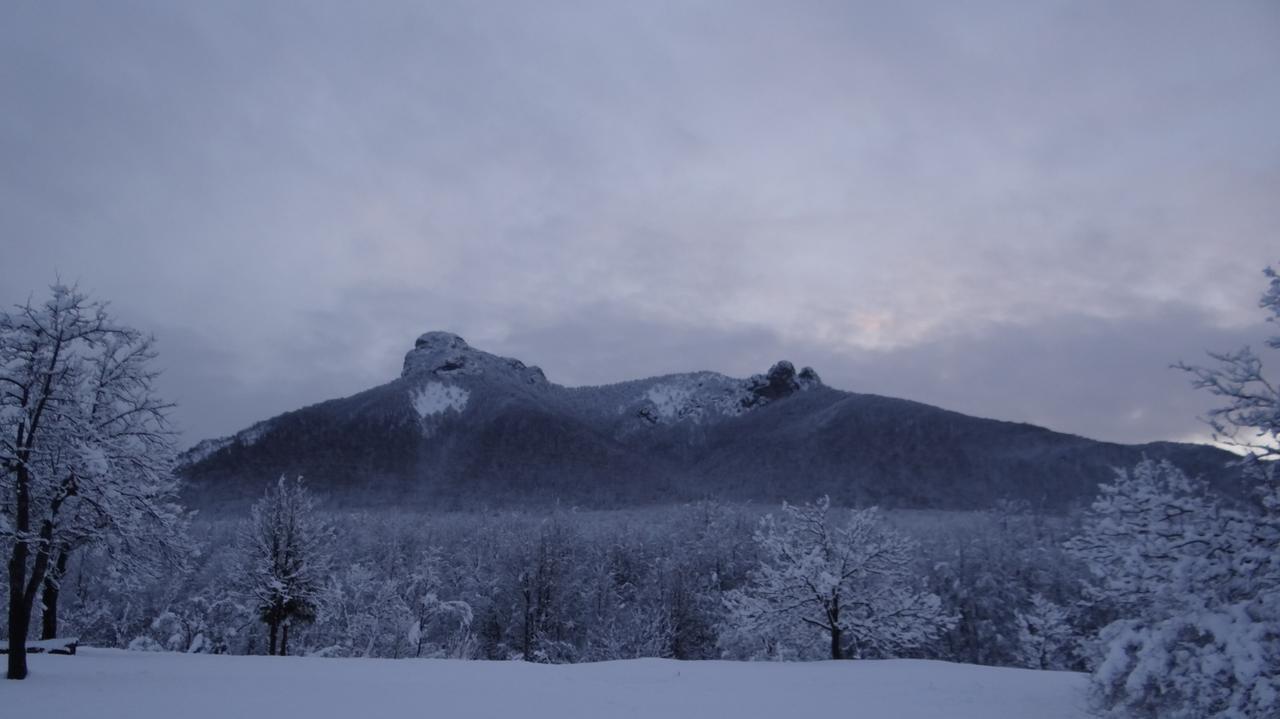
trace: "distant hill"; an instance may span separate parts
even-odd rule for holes
[[[601,507],[673,502],[709,497],[773,502],[808,500],[827,493],[838,503],[931,508],[981,508],[1007,498],[1054,511],[1090,501],[1099,482],[1145,457],[1170,459],[1189,472],[1229,487],[1228,453],[1208,446],[1171,443],[1124,445],[1095,441],[1030,425],[971,417],[916,402],[828,388],[813,370],[779,362],[766,373],[741,380],[710,372],[668,375],[605,386],[569,388],[549,382],[539,368],[474,349],[455,334],[434,331],[421,336],[406,356],[401,378],[349,397],[331,400],[264,420],[230,437],[203,441],[182,455],[180,472],[187,480],[187,500],[195,507],[237,509],[260,496],[267,482],[280,475],[301,474],[336,507],[419,506],[449,509],[555,503]]]

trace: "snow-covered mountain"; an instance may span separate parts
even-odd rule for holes
[[[1168,443],[1128,446],[1099,442],[1028,425],[975,418],[910,401],[837,390],[823,384],[815,371],[782,360],[762,374],[739,380],[709,371],[675,374],[604,386],[569,388],[550,382],[539,368],[472,348],[460,336],[432,331],[416,339],[397,380],[346,398],[332,400],[264,420],[232,436],[198,443],[180,458],[190,501],[197,506],[239,505],[258,496],[267,482],[280,474],[299,474],[343,507],[415,504],[453,508],[549,501],[600,506],[679,501],[711,496],[744,500],[806,500],[827,493],[840,502],[947,508],[985,506],[999,499],[1019,499],[1052,508],[1087,500],[1115,466],[1131,465],[1143,456],[1172,459],[1192,472],[1219,479],[1229,454],[1209,447]]]

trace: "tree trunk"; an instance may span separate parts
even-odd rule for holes
[[[288,650],[288,644],[290,624],[287,622],[283,624],[280,651],[280,656],[287,656]]]
[[[275,656],[277,651],[278,626],[278,622],[273,621],[268,622],[269,628],[269,655]]]
[[[42,598],[43,606],[41,638],[45,640],[57,638],[58,622],[58,607],[60,592],[60,582],[66,571],[70,552],[63,550],[58,555],[53,572],[46,576],[43,586],[43,594]]]
[[[25,679],[28,673],[26,657],[26,641],[30,618],[30,608],[26,606],[22,590],[24,582],[28,551],[27,545],[23,542],[16,542],[9,562],[9,592],[7,678],[13,680]]]
[[[831,638],[831,659],[835,660],[839,660],[844,658],[842,647],[842,629],[839,622],[840,605],[839,604],[839,593],[834,596],[831,607],[828,611],[828,616]]]
[[[522,590],[524,603],[523,620],[522,651],[524,661],[532,661],[533,618],[532,605],[532,598],[530,590],[527,585]]]
[[[26,642],[30,619],[30,607],[25,600],[24,591],[29,553],[29,545],[24,541],[15,541],[8,568],[9,590],[7,678],[13,680],[25,679],[28,673],[26,657]],[[30,503],[28,491],[30,478],[25,463],[29,455],[20,455],[16,472],[14,530],[20,534],[30,531]],[[19,429],[17,444],[22,445],[22,433]]]
[[[7,670],[7,679],[20,680],[27,678],[26,643],[35,595],[47,566],[47,543],[52,537],[52,516],[55,516],[63,498],[56,499],[51,506],[51,520],[45,522],[41,530],[41,537],[46,543],[43,549],[37,553],[29,578],[27,574],[30,549],[25,536],[31,529],[31,479],[29,465],[43,414],[51,395],[54,374],[62,349],[63,336],[58,334],[50,352],[49,370],[46,374],[28,426],[24,421],[19,423],[14,445],[16,462],[5,470],[15,472],[13,529],[18,538],[15,542],[9,564],[9,636]],[[27,407],[25,395],[22,402]]]

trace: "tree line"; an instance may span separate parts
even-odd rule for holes
[[[1085,570],[1054,545],[1069,525],[1013,507],[987,512],[881,512],[832,508],[826,501],[775,509],[710,501],[672,507],[635,510],[418,514],[325,512],[318,509],[301,481],[286,479],[274,483],[248,519],[197,520],[190,525],[200,555],[182,572],[142,588],[119,574],[119,585],[102,582],[110,556],[89,551],[76,558],[65,579],[64,629],[94,644],[150,649],[228,653],[295,653],[331,656],[409,657],[419,656],[571,662],[642,657],[774,659],[866,658],[918,656],[1005,665],[1068,668],[1078,662],[1070,652],[1032,663],[1017,639],[1038,594],[1071,605]],[[997,597],[987,594],[992,579],[1015,567],[1023,578]],[[1059,560],[1039,569],[1046,555]]]

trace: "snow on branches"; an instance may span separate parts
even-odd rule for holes
[[[811,656],[817,637],[825,639],[832,659],[891,655],[935,639],[954,620],[943,612],[938,597],[917,588],[913,563],[915,543],[883,523],[876,509],[851,511],[845,524],[833,525],[828,497],[813,504],[798,506],[784,504],[782,517],[765,516],[754,537],[763,559],[744,588],[730,593],[725,601],[729,612],[726,643],[731,652],[779,659],[788,655]]]
[[[1231,505],[1168,463],[1142,462],[1131,471],[1120,471],[1114,483],[1104,486],[1079,535],[1067,547],[1085,561],[1096,578],[1093,593],[1122,617],[1102,630],[1093,687],[1099,709],[1122,716],[1179,717],[1271,717],[1280,712],[1280,486],[1277,468],[1280,457],[1280,394],[1275,383],[1264,376],[1262,358],[1247,346],[1232,353],[1209,353],[1216,366],[1174,365],[1193,375],[1193,385],[1226,401],[1206,416],[1218,441],[1243,450],[1242,477],[1256,485],[1253,504]],[[1272,323],[1280,323],[1280,275],[1267,267],[1268,286],[1259,303]],[[1265,340],[1268,347],[1280,350],[1280,334]]]
[[[254,506],[241,538],[241,578],[242,590],[269,629],[269,654],[286,655],[288,650],[289,628],[293,623],[306,624],[316,619],[326,589],[331,529],[316,512],[316,501],[299,478],[291,481],[281,477]]]
[[[26,675],[24,643],[37,593],[44,588],[46,605],[52,595],[55,609],[57,580],[68,554],[87,545],[108,546],[112,559],[125,568],[156,573],[165,560],[179,561],[185,552],[183,514],[173,500],[178,485],[171,472],[175,438],[165,415],[170,406],[155,395],[154,340],[113,320],[104,303],[92,301],[77,289],[56,284],[44,304],[27,303],[0,315],[0,488],[3,498],[0,536],[9,555],[9,642],[9,677],[22,678]]]
[[[1171,464],[1147,460],[1130,471],[1120,471],[1114,483],[1104,486],[1078,536],[1068,543],[1068,550],[1084,560],[1096,578],[1093,598],[1114,608],[1122,618],[1105,627],[1100,638],[1104,649],[1094,675],[1094,695],[1101,708],[1125,716],[1195,717],[1212,716],[1269,716],[1280,704],[1280,609],[1276,551],[1280,534],[1274,518],[1228,507]]]
[[[1247,346],[1234,351],[1222,353],[1208,352],[1217,365],[1208,367],[1176,363],[1174,367],[1192,374],[1194,387],[1204,389],[1226,401],[1225,405],[1212,409],[1205,419],[1213,429],[1215,440],[1238,448],[1259,459],[1280,459],[1280,388],[1264,375],[1262,358]],[[1270,282],[1258,305],[1268,312],[1267,322],[1280,325],[1280,273],[1269,267],[1263,271]],[[1280,349],[1280,327],[1276,327],[1278,333],[1267,338],[1264,344],[1273,349]]]

